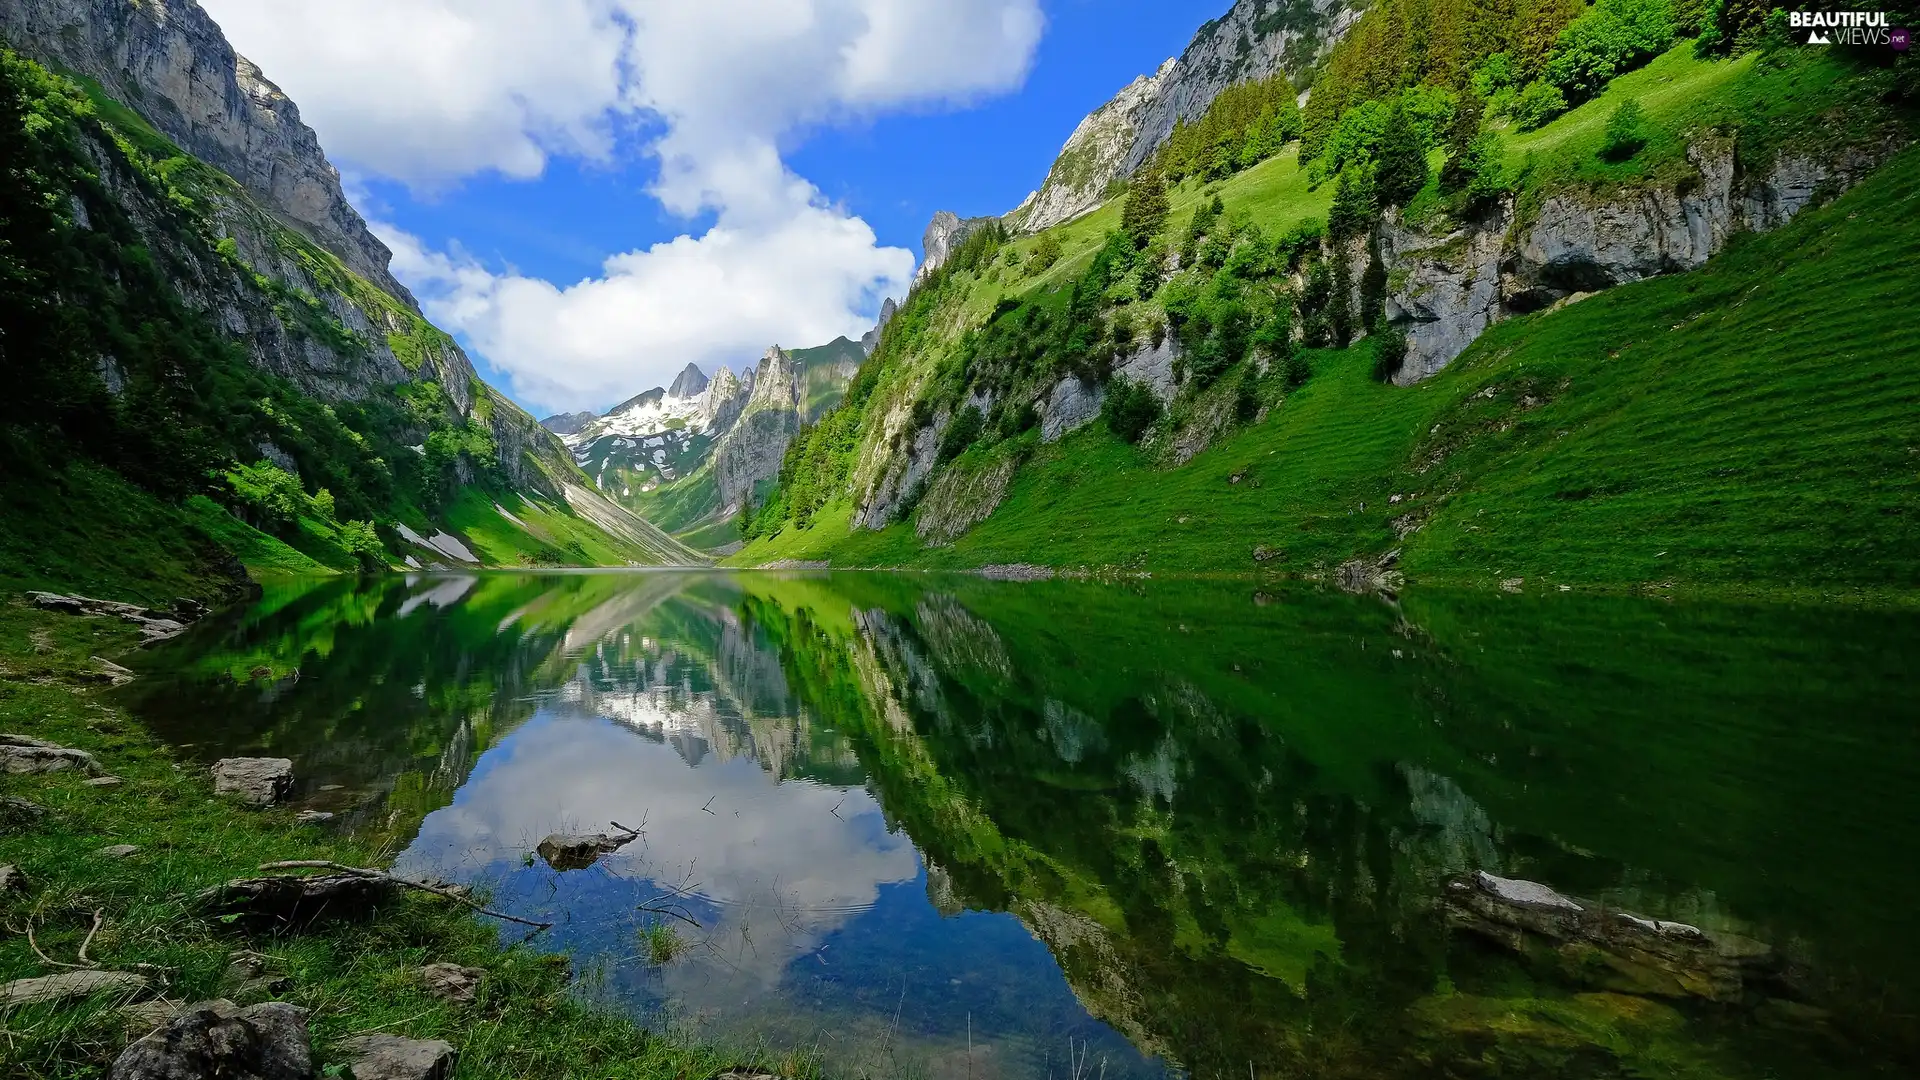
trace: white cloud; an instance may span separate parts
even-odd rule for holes
[[[608,258],[603,277],[564,287],[481,265],[457,252],[431,253],[397,229],[382,232],[397,254],[394,272],[426,298],[430,314],[462,333],[538,408],[601,405],[664,380],[685,363],[742,362],[771,344],[810,345],[858,331],[881,291],[899,291],[912,268],[909,253],[879,246],[866,223],[822,203],[815,188],[786,169],[780,151],[813,127],[904,109],[955,105],[1019,85],[1044,28],[1038,0],[502,0],[202,0],[239,48],[288,91],[334,156],[349,168],[432,187],[488,170],[531,179],[554,154],[605,160],[633,149],[632,131],[649,130],[660,170],[651,192],[674,214],[715,213],[711,232]]]
[[[394,273],[414,288],[434,322],[463,336],[510,381],[515,395],[542,410],[599,406],[667,381],[690,360],[709,373],[726,363],[739,372],[771,344],[805,347],[864,330],[862,315],[882,293],[899,295],[912,273],[914,257],[903,249],[878,247],[871,229],[859,219],[805,203],[750,230],[721,223],[699,239],[688,236],[608,258],[600,275],[566,287],[509,272],[497,273],[462,255],[428,251],[404,231],[375,227],[395,253]]]

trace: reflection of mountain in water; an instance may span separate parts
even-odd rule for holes
[[[698,863],[716,948],[734,965],[622,975],[718,1012],[773,993],[810,1024],[813,997],[856,977],[806,950],[872,948],[868,978],[892,979],[902,943],[860,920],[925,865],[926,932],[970,942],[967,911],[1010,912],[1049,952],[1082,1004],[1135,1044],[1198,1077],[1494,1075],[1747,1077],[1911,1074],[1920,1054],[1910,1027],[1920,936],[1880,900],[1917,887],[1920,769],[1911,738],[1909,616],[1588,601],[1408,597],[1405,610],[1341,596],[1248,597],[1231,584],[1009,585],[900,575],[570,575],[352,581],[286,590],[167,653],[177,668],[140,681],[145,707],[207,756],[238,750],[293,755],[306,779],[380,791],[403,839],[427,816],[409,857],[507,867],[528,903],[570,903],[560,942],[588,951],[644,897],[624,894]],[[1460,931],[1443,902],[1449,878],[1475,868],[1543,881],[1591,901],[1792,947],[1794,976],[1715,1002],[1665,987],[1600,949],[1515,935],[1512,949]],[[650,812],[648,841],[584,877],[514,869],[540,830]],[[846,992],[854,1023],[888,1030],[890,1006],[863,983]],[[921,1035],[958,1040],[947,1028],[929,1004]]]

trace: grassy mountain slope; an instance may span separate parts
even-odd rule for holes
[[[94,587],[129,595],[151,588],[205,594],[246,567],[261,572],[348,570],[434,556],[406,540],[402,528],[430,537],[448,527],[447,511],[472,491],[509,501],[529,497],[570,522],[540,534],[514,525],[535,561],[693,562],[692,552],[592,494],[561,447],[526,415],[480,381],[450,338],[274,216],[228,176],[195,160],[94,84],[65,79],[13,53],[0,53],[0,355],[12,389],[0,414],[0,459],[9,480],[0,494],[0,581]]]
[[[1497,325],[1442,374],[1409,389],[1372,380],[1372,345],[1308,354],[1314,376],[1266,416],[1175,469],[1093,425],[1049,447],[1027,433],[1029,459],[995,514],[947,548],[926,549],[906,523],[878,532],[850,532],[844,510],[750,546],[737,560],[828,559],[837,564],[963,566],[1016,562],[1171,571],[1327,570],[1346,558],[1404,547],[1404,568],[1416,578],[1489,582],[1522,576],[1535,585],[1617,585],[1642,582],[1771,583],[1834,589],[1920,585],[1910,553],[1920,538],[1920,351],[1896,314],[1912,301],[1912,267],[1920,264],[1920,154],[1909,149],[1859,188],[1773,234],[1742,237],[1702,270],[1611,290],[1566,308]]]

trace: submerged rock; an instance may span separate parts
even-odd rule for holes
[[[416,1040],[381,1034],[345,1039],[338,1047],[347,1057],[350,1071],[355,1080],[443,1080],[452,1075],[457,1059],[456,1049],[446,1042],[437,1040]]]
[[[1779,981],[1783,973],[1774,951],[1765,944],[1731,934],[1710,933],[1686,924],[1657,920],[1572,899],[1541,883],[1480,873],[1449,883],[1445,900],[1452,923],[1525,955],[1552,958],[1573,978],[1608,989],[1667,997],[1696,997],[1714,1001],[1737,1001],[1750,989]]]
[[[100,767],[93,756],[83,751],[17,734],[0,734],[0,771],[15,774],[47,773],[78,769],[91,773],[99,773]]]
[[[205,1077],[226,1080],[311,1080],[315,1074],[309,1039],[306,1010],[280,1001],[241,1008],[229,1001],[217,1000],[189,1006],[168,1024],[129,1046],[112,1065],[108,1080],[182,1080]]]
[[[547,835],[539,844],[536,851],[556,871],[583,869],[592,865],[602,856],[616,851],[637,837],[637,833],[611,835],[603,833],[583,834],[556,834]]]
[[[235,795],[244,803],[256,807],[271,806],[290,793],[293,783],[293,762],[284,758],[232,758],[218,761],[213,767],[215,793]]]
[[[301,929],[323,921],[367,918],[394,899],[398,888],[391,879],[342,874],[310,877],[284,876],[234,880],[201,893],[195,903],[202,914],[253,932],[272,932]]]
[[[98,994],[132,997],[146,990],[150,983],[146,977],[128,972],[93,970],[75,970],[42,977],[17,980],[0,985],[0,1007],[16,1006],[85,998]]]

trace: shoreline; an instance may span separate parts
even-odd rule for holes
[[[462,1077],[584,1076],[700,1080],[740,1069],[789,1077],[818,1077],[814,1061],[764,1048],[743,1053],[652,1030],[577,991],[566,957],[502,942],[495,925],[457,904],[409,890],[366,921],[333,921],[297,934],[253,935],[197,914],[192,900],[202,889],[258,874],[262,863],[303,858],[382,867],[392,835],[342,837],[323,825],[298,824],[292,807],[251,810],[214,793],[208,768],[187,764],[128,711],[96,699],[112,683],[97,661],[122,658],[141,643],[138,629],[115,620],[35,610],[14,595],[0,603],[0,730],[85,751],[119,784],[90,784],[85,770],[0,776],[0,796],[33,804],[39,812],[9,802],[0,830],[0,866],[17,866],[25,886],[0,893],[0,921],[36,932],[0,936],[0,984],[66,971],[84,944],[101,971],[139,972],[150,981],[144,992],[0,1009],[0,1073],[24,1079],[70,1075],[77,1069],[106,1069],[125,1047],[153,1031],[171,1008],[223,998],[242,1006],[281,1000],[307,1010],[316,1068],[345,1063],[344,1040],[381,1033],[453,1044]],[[486,972],[469,1004],[438,998],[420,973],[429,964],[453,964]],[[100,853],[112,845],[133,845],[135,852],[115,859]]]

